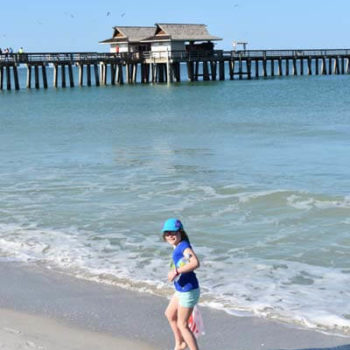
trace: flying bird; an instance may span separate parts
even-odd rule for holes
[[[108,11],[106,15],[109,16],[111,15],[111,12]]]

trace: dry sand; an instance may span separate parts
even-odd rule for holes
[[[96,332],[89,331],[69,326],[51,319],[33,315],[26,314],[4,309],[0,309],[0,349],[7,350],[23,349],[24,350],[76,350],[80,349],[89,350],[133,349],[136,350],[155,350],[155,348],[139,342]]]

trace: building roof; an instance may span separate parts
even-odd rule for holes
[[[127,26],[117,26],[113,28],[114,30],[113,37],[99,42],[104,44],[119,43],[128,43],[139,42],[148,37],[155,34],[155,27]]]
[[[221,40],[223,39],[218,37],[210,34],[207,29],[206,25],[202,24],[190,24],[168,23],[156,23],[156,27],[154,35],[147,38],[142,41],[204,41],[208,41]]]
[[[206,25],[202,24],[190,24],[168,23],[157,23],[152,27],[130,26],[117,26],[113,28],[114,30],[113,37],[99,42],[103,44],[122,43],[150,42],[159,41],[208,41],[221,40],[223,39],[212,35],[208,32]]]

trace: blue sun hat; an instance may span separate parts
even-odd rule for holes
[[[170,218],[166,220],[163,226],[162,232],[171,231],[177,231],[183,228],[181,221],[175,218]]]

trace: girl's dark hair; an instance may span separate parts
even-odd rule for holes
[[[186,241],[189,243],[190,243],[190,241],[187,234],[184,229],[182,229],[182,228],[177,231],[180,232],[181,241],[185,240]],[[166,231],[165,233],[164,231],[163,236],[163,240],[166,241],[165,236]]]
[[[186,241],[189,243],[190,243],[190,241],[187,234],[184,229],[181,228],[179,231],[181,235],[181,241],[185,240]]]

